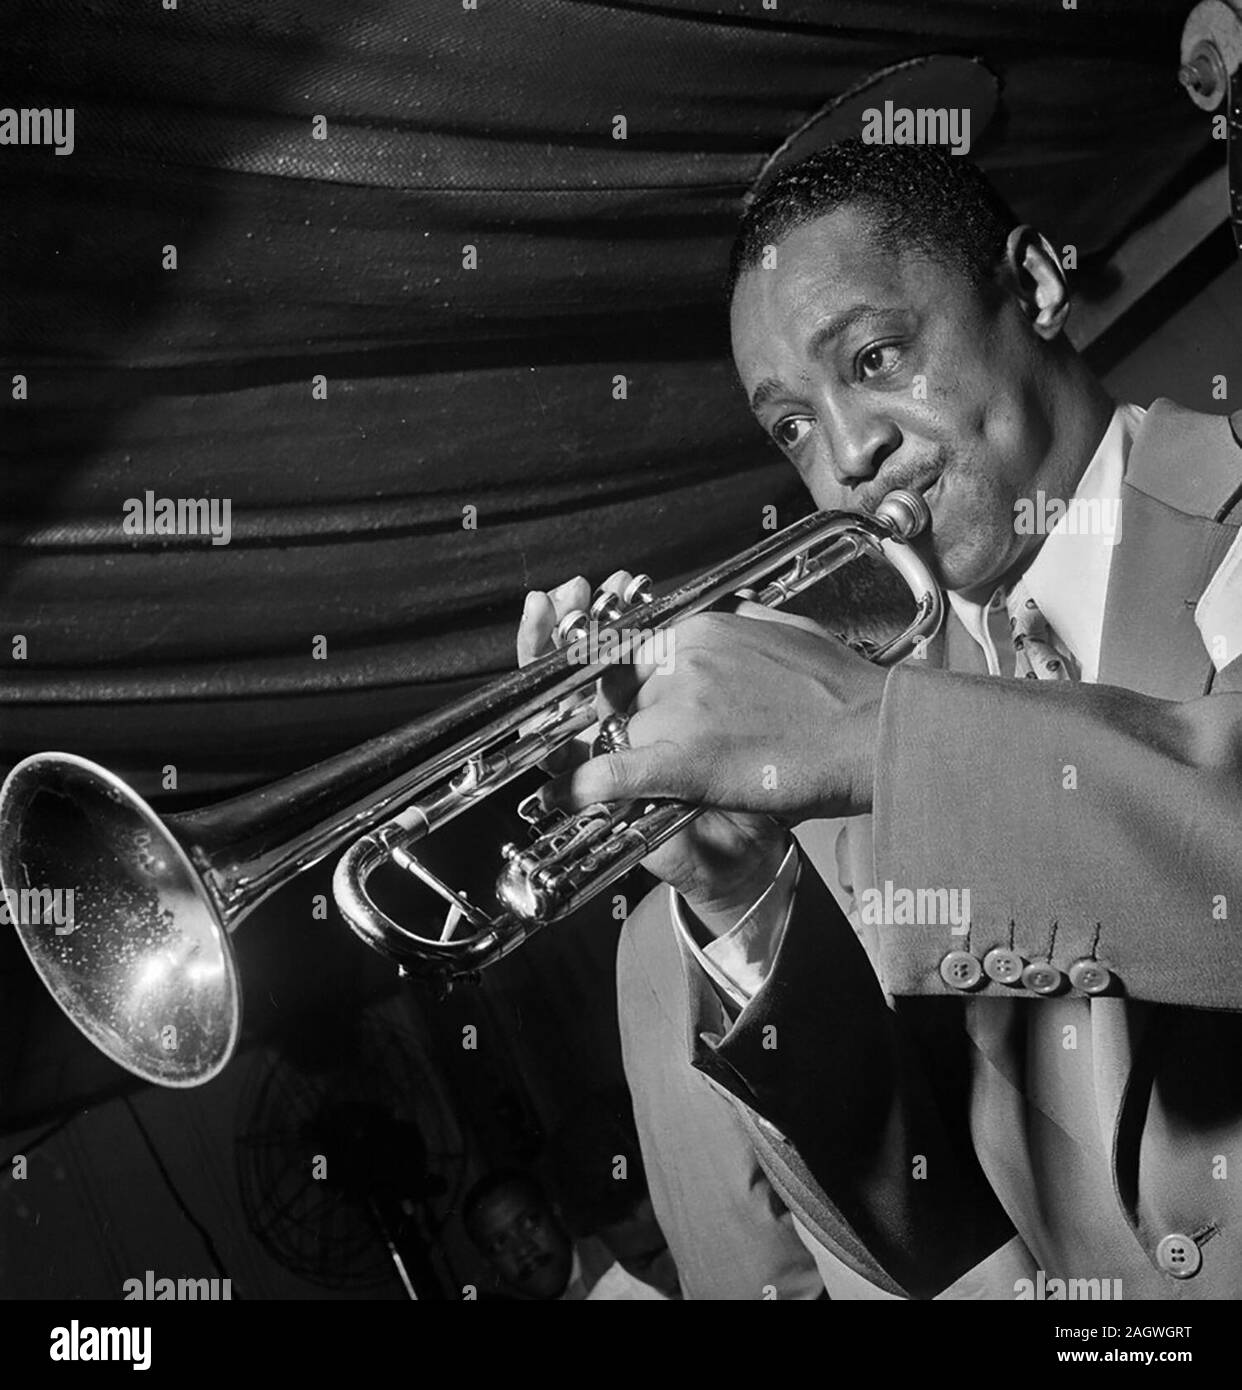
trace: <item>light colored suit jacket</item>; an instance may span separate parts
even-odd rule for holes
[[[1133,441],[1122,498],[1122,537],[1111,569],[1099,685],[1041,685],[986,677],[976,646],[953,620],[927,663],[908,663],[890,675],[882,708],[874,816],[850,823],[837,855],[845,894],[874,885],[971,889],[970,935],[945,925],[849,927],[807,856],[790,925],[766,984],[740,1019],[733,1019],[674,938],[663,890],[649,896],[627,923],[618,965],[623,1045],[656,1207],[691,1297],[809,1296],[816,1281],[790,1213],[861,1286],[894,1296],[1015,1296],[1015,1275],[1036,1266],[1050,1278],[1120,1280],[1125,1298],[1242,1297],[1242,1201],[1236,1168],[1242,1157],[1242,723],[1242,659],[1216,672],[1194,621],[1194,606],[1235,538],[1242,515],[1242,451],[1228,421],[1156,402]],[[982,959],[997,946],[1061,972],[1054,996],[982,978],[967,992],[947,983],[940,966],[950,950]],[[1070,968],[1085,959],[1109,968],[1108,993],[1094,996],[1069,984]],[[992,1255],[1001,1248],[1030,1257],[1027,1266]]]

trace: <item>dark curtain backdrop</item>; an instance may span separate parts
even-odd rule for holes
[[[168,762],[190,795],[259,780],[350,744],[507,667],[522,591],[584,572],[599,580],[619,564],[672,576],[757,538],[763,505],[799,506],[793,482],[751,422],[732,378],[719,284],[741,197],[765,156],[819,105],[876,67],[935,51],[979,56],[1003,81],[1000,116],[976,153],[1020,212],[1096,259],[1201,156],[1209,132],[1174,78],[1185,0],[993,1],[783,0],[771,11],[758,0],[479,0],[475,11],[454,0],[185,0],[176,11],[130,0],[8,4],[6,104],[75,107],[76,150],[1,149],[6,322],[3,500],[3,761],[52,745],[105,759],[149,791]],[[122,534],[123,502],[150,489],[158,496],[231,498],[232,544]],[[28,377],[28,400],[9,400],[12,373]],[[27,659],[13,660],[11,635],[27,637]],[[161,268],[164,246],[176,245],[177,270]],[[477,507],[478,530],[462,530],[465,506]],[[312,139],[313,117],[327,117],[327,140]],[[327,637],[327,660],[311,659],[315,636]],[[314,376],[327,377],[327,400],[312,398]],[[463,270],[464,246],[477,248],[478,269]]]

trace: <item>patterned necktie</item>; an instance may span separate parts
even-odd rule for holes
[[[1053,645],[1049,626],[1023,579],[1012,590],[1007,601],[1011,639],[1016,655],[1015,676],[1019,678],[1059,681],[1071,680],[1072,676],[1064,661]]]

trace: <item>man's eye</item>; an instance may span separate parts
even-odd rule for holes
[[[884,375],[894,370],[899,360],[900,350],[896,343],[869,347],[859,354],[856,360],[856,367],[859,379],[867,380]]]
[[[803,442],[812,427],[812,421],[806,417],[786,417],[777,423],[772,432],[775,440],[782,448],[789,449],[795,448]]]

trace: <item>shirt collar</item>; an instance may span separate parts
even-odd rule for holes
[[[1024,519],[1041,531],[1048,527],[1045,539],[1025,574],[1027,586],[1052,630],[1078,663],[1083,681],[1095,681],[1098,670],[1106,598],[1113,551],[1121,536],[1120,495],[1129,449],[1146,411],[1135,405],[1125,404],[1117,406],[1068,506],[1038,493]],[[976,642],[986,649],[987,607],[950,592],[947,597],[957,617]]]
[[[796,842],[792,841],[772,882],[726,934],[700,945],[685,917],[679,895],[670,887],[670,908],[675,929],[694,958],[719,989],[740,1008],[744,1008],[763,986],[789,918],[800,865]]]

